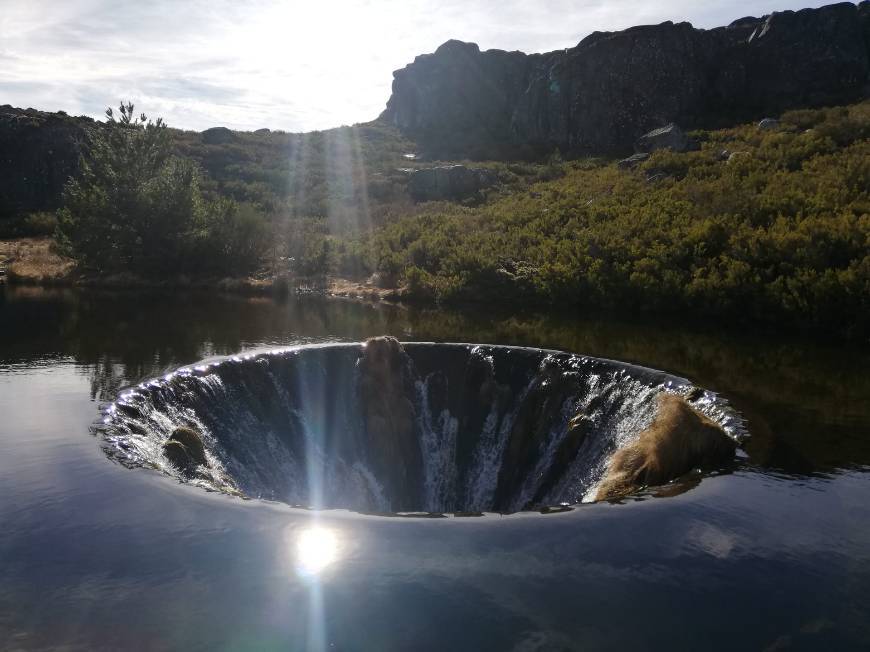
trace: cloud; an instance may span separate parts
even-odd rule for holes
[[[591,31],[621,29],[636,24],[685,19],[702,28],[712,27],[749,14],[760,15],[776,10],[826,4],[811,0],[713,0],[703,3],[690,0],[659,2],[632,0],[551,0],[534,4],[521,0],[365,0],[361,2],[253,0],[110,2],[106,0],[60,0],[36,3],[31,0],[5,0],[0,22],[0,102],[99,117],[107,106],[129,98],[150,115],[162,115],[173,126],[198,130],[217,125],[249,130],[265,126],[293,131],[318,129],[369,120],[380,114],[390,93],[392,72],[451,38],[474,41],[482,47],[540,52],[573,46]]]

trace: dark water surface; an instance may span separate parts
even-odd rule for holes
[[[561,318],[417,310],[308,297],[281,303],[260,299],[0,289],[0,649],[289,650],[865,650],[870,644],[870,361],[867,350],[741,334],[729,335],[567,316]],[[725,395],[747,417],[752,439],[734,473],[706,479],[685,494],[579,507],[566,513],[431,519],[363,516],[347,512],[305,512],[279,504],[243,500],[179,484],[155,471],[131,470],[108,460],[90,431],[103,403],[114,399],[119,389],[207,357],[305,342],[356,341],[383,333],[406,340],[465,341],[543,346],[632,362],[678,374]]]

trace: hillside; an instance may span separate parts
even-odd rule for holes
[[[191,212],[165,213],[166,233],[154,233],[148,201],[161,204],[161,191],[147,190],[132,225],[112,226],[112,205],[101,207],[107,234],[126,232],[125,254],[102,260],[94,253],[75,270],[43,241],[3,250],[40,253],[36,262],[7,258],[11,278],[36,281],[73,282],[85,270],[89,283],[110,274],[128,279],[140,274],[170,286],[179,275],[206,285],[219,276],[254,276],[259,289],[273,282],[320,286],[329,275],[348,293],[391,294],[418,301],[504,303],[639,314],[661,313],[865,338],[870,326],[870,105],[867,101],[869,2],[740,19],[728,27],[705,31],[670,23],[587,37],[574,49],[547,55],[479,51],[473,44],[448,43],[397,72],[387,111],[374,122],[304,134],[274,131],[236,132],[218,126],[200,133],[167,128],[171,158],[188,167]],[[3,105],[0,114],[0,237],[54,235],[64,188],[93,142],[105,142],[112,123]],[[669,128],[676,140],[663,149],[636,136],[676,120],[692,132]],[[139,193],[151,182],[126,175],[131,193]],[[551,82],[546,102],[536,95],[542,73]],[[76,236],[96,243],[113,244],[84,228]],[[642,155],[619,163],[632,146]],[[173,163],[161,182],[171,183]],[[163,251],[176,251],[169,266]]]
[[[370,239],[380,271],[406,277],[413,294],[449,302],[473,301],[617,311],[631,316],[650,312],[711,317],[735,323],[765,323],[789,330],[817,330],[866,337],[870,327],[870,103],[848,107],[787,112],[772,130],[750,124],[723,130],[695,132],[701,148],[681,153],[662,149],[632,170],[592,158],[559,164],[563,176],[493,198],[489,204],[473,208],[444,203],[428,205],[425,211],[387,226]]]
[[[353,213],[362,202],[364,192],[378,201],[394,199],[393,183],[404,176],[397,168],[414,165],[402,156],[415,150],[415,146],[388,124],[373,123],[304,134],[293,134],[263,130],[256,132],[235,132],[219,127],[201,133],[169,129],[176,155],[194,160],[204,172],[204,190],[214,196],[224,196],[256,204],[266,212],[285,210],[296,216],[316,216],[340,209]],[[89,133],[105,129],[105,124],[89,118],[18,108],[0,106],[0,205],[0,225],[6,220],[20,220],[29,214],[55,210],[60,207],[63,185],[77,172],[80,156],[85,152]]]

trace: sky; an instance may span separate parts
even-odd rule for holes
[[[390,94],[392,72],[451,38],[477,42],[482,48],[543,52],[575,46],[588,33],[666,21],[688,21],[701,28],[720,26],[747,15],[759,16],[779,10],[821,6],[830,2],[811,0],[375,0],[347,1],[229,0],[0,0],[0,103],[102,118],[106,107],[128,99],[151,117],[162,116],[170,126],[199,131],[216,125],[249,131],[263,127],[293,131],[308,131],[373,120],[382,111]]]

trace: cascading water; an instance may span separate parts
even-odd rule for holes
[[[737,442],[746,435],[741,418],[718,395],[694,387],[687,380],[642,367],[561,352],[512,347],[457,344],[403,343],[380,337],[367,344],[314,345],[230,358],[182,369],[125,391],[107,410],[100,428],[110,455],[126,465],[150,467],[206,488],[315,508],[342,508],[370,512],[452,512],[509,511],[592,500],[614,453],[633,443],[656,417],[657,399],[663,392],[682,396]],[[189,469],[172,460],[167,442],[179,428],[192,430],[204,443],[203,457]]]

